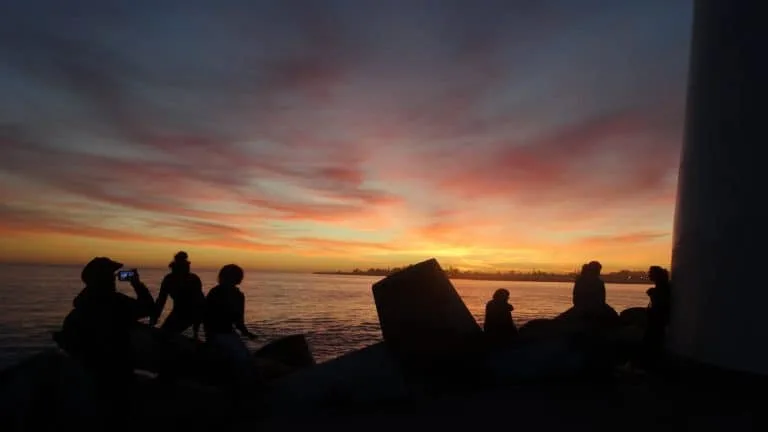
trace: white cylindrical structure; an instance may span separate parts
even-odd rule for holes
[[[768,162],[768,101],[766,86],[768,79],[768,24],[756,0],[696,0],[695,5],[684,145],[681,159],[674,229],[674,241],[672,258],[673,304],[668,346],[673,353],[698,362],[736,371],[768,374],[768,275],[761,272],[768,256]]]

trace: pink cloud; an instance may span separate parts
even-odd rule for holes
[[[314,222],[329,226],[362,229],[390,229],[398,231],[398,248],[409,248],[409,241],[428,241],[448,246],[519,247],[545,247],[558,242],[548,237],[584,232],[614,232],[622,223],[629,232],[658,229],[658,215],[668,211],[674,197],[674,182],[668,180],[676,165],[681,125],[678,102],[629,108],[616,105],[595,115],[593,110],[570,118],[571,122],[522,141],[509,126],[538,119],[525,116],[521,107],[482,116],[480,108],[510,77],[501,45],[491,32],[468,38],[456,51],[460,61],[434,79],[441,85],[401,86],[396,80],[382,81],[381,87],[357,87],[356,98],[342,99],[336,91],[365,63],[362,55],[339,59],[339,51],[347,48],[332,16],[325,13],[315,19],[308,14],[297,19],[302,49],[269,59],[266,77],[257,87],[267,90],[256,104],[239,105],[242,99],[232,97],[235,108],[211,109],[213,119],[235,118],[233,130],[189,122],[183,127],[142,114],[139,106],[124,110],[126,93],[119,88],[119,76],[110,75],[109,67],[90,63],[70,70],[77,85],[91,88],[87,95],[96,107],[106,107],[98,121],[112,124],[131,147],[148,151],[149,161],[50,148],[4,134],[1,168],[94,203],[92,213],[103,203],[126,209],[125,219],[144,217],[206,242],[269,250],[273,246],[248,239],[281,240],[278,234],[262,228],[270,222],[292,223]],[[397,247],[379,243],[308,240],[289,240],[298,251],[317,246],[334,250],[394,251]],[[98,236],[116,233],[97,227],[70,226],[66,215],[38,223],[47,230],[60,230]],[[581,246],[596,246],[598,239],[583,236]],[[645,242],[642,237],[630,236],[616,243]],[[300,103],[286,104],[285,95],[299,96]],[[24,195],[0,188],[0,197]],[[264,187],[264,180],[287,187]],[[40,160],[57,161],[41,169]]]
[[[286,250],[285,246],[252,241],[244,238],[248,233],[239,229],[222,225],[189,221],[167,221],[167,227],[181,228],[193,237],[162,235],[154,233],[140,233],[130,229],[118,229],[101,227],[71,219],[59,213],[23,210],[5,206],[0,208],[0,231],[9,235],[22,233],[45,234],[57,234],[113,240],[133,241],[151,244],[163,244],[192,245],[235,249],[264,252],[282,252]]]

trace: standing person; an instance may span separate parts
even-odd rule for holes
[[[117,292],[117,273],[124,265],[105,257],[97,257],[90,261],[81,271],[81,280],[86,285],[73,301],[74,308],[65,318],[57,341],[61,347],[82,364],[92,375],[101,394],[110,406],[125,409],[123,404],[130,403],[134,382],[134,352],[131,340],[131,330],[140,319],[149,317],[153,314],[154,301],[150,292],[140,280],[137,270],[125,272],[130,283],[136,294],[136,299]]]
[[[644,340],[647,353],[650,358],[657,358],[663,352],[665,333],[670,320],[671,304],[671,287],[668,271],[658,266],[650,266],[648,273],[649,279],[654,283],[654,287],[650,288],[646,292],[650,299],[647,311],[648,321]]]
[[[491,300],[487,302],[485,312],[484,331],[489,342],[494,345],[503,345],[512,342],[518,334],[515,324],[512,317],[513,306],[508,303],[510,292],[506,289],[497,289]]]
[[[173,334],[180,334],[191,326],[195,340],[199,338],[199,329],[203,316],[205,301],[201,280],[197,275],[191,272],[191,265],[186,252],[180,251],[175,255],[174,259],[169,265],[171,272],[165,276],[161,284],[160,291],[157,301],[156,311],[151,321],[151,325],[155,325],[161,315],[169,295],[173,301],[173,309],[160,328]]]
[[[218,360],[218,366],[217,375],[222,375],[232,383],[236,392],[242,390],[242,385],[247,383],[250,376],[250,353],[240,337],[244,336],[252,340],[258,338],[255,334],[249,331],[244,323],[245,305],[245,297],[238,285],[244,280],[244,273],[241,267],[233,264],[222,266],[218,275],[218,285],[209,291],[206,297],[206,306],[204,322],[206,341],[214,355]]]

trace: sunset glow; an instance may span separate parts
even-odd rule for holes
[[[163,266],[177,250],[187,250],[194,265],[213,266],[235,261],[250,269],[328,270],[405,265],[434,256],[445,266],[484,270],[534,269],[571,270],[586,260],[599,259],[607,270],[668,264],[678,161],[681,141],[691,7],[690,1],[600,2],[559,1],[515,2],[439,2],[440,7],[414,2],[317,2],[264,2],[132,2],[123,10],[98,5],[83,11],[36,5],[33,0],[0,16],[0,47],[0,262],[80,263],[101,254],[135,265]]]

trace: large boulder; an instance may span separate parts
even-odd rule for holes
[[[285,365],[289,367],[296,368],[310,367],[316,364],[315,360],[311,352],[308,342],[303,334],[297,334],[274,340],[262,347],[253,354],[255,358],[271,360]]]
[[[615,365],[625,363],[633,354],[642,336],[642,330],[635,326],[627,325],[611,307],[607,305],[599,310],[587,311],[571,308],[552,319],[540,319],[530,321],[520,328],[521,341],[531,344],[559,344],[568,354],[564,358],[572,355],[572,366],[576,360],[586,369],[606,370]],[[556,368],[560,366],[556,364],[551,365]]]
[[[383,337],[393,350],[407,354],[407,351],[417,351],[440,350],[451,347],[464,341],[480,338],[482,334],[481,329],[446,275],[435,259],[430,259],[407,268],[391,275],[374,284],[372,289]]]
[[[644,329],[647,325],[647,308],[643,307],[633,307],[623,310],[620,314],[620,319],[623,325],[628,326],[632,326],[642,328]]]
[[[214,369],[215,357],[209,350],[205,343],[183,335],[169,334],[157,328],[142,324],[137,324],[130,333],[134,351],[136,369],[153,373],[160,373],[164,366],[170,369],[176,379],[191,380],[209,384],[218,382],[218,375]],[[252,354],[252,362],[257,376],[263,380],[270,380],[316,364],[305,337],[301,335],[291,335],[272,341]],[[54,339],[60,346],[64,345],[61,333],[54,333]]]
[[[263,403],[275,414],[282,413],[294,413],[298,408],[303,413],[314,410],[325,410],[337,408],[346,409],[358,406],[373,406],[395,400],[401,400],[409,395],[411,391],[406,384],[401,369],[386,344],[382,342],[344,355],[309,368],[303,369],[269,383]]]
[[[316,362],[312,354],[307,341],[304,335],[291,335],[270,342],[253,353],[252,358],[254,366],[258,373],[259,378],[263,381],[269,381],[292,373],[298,370],[315,366]]]
[[[568,377],[577,375],[586,367],[587,359],[586,353],[582,350],[577,349],[569,339],[561,337],[552,337],[510,346],[505,349],[499,349],[490,353],[486,361],[486,367],[492,379],[497,383],[512,382],[517,383],[545,379]]]
[[[397,272],[374,284],[372,289],[384,340],[403,366],[407,374],[421,379],[424,375],[434,376],[433,383],[446,387],[456,387],[462,380],[470,382],[476,380],[470,377],[470,371],[479,371],[477,363],[481,361],[484,345],[482,330],[436,260],[430,259]]]

